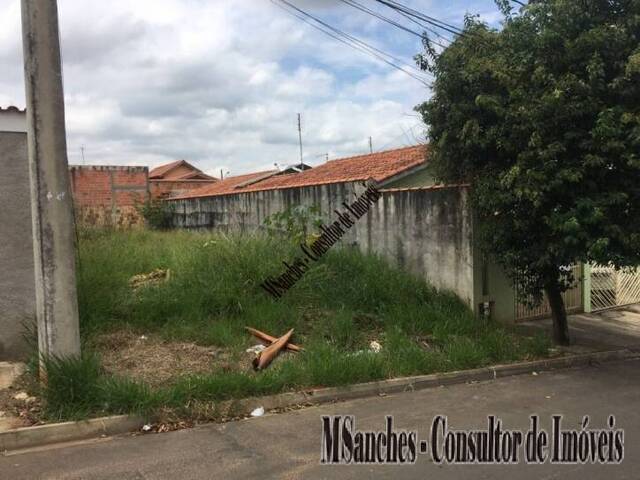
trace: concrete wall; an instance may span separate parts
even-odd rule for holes
[[[71,185],[76,213],[77,222],[82,225],[117,227],[127,228],[133,226],[142,225],[144,222],[135,206],[146,201],[149,195],[148,167],[110,166],[70,166]]]
[[[394,263],[425,278],[436,287],[452,290],[471,306],[474,307],[472,229],[466,188],[428,188],[383,191],[382,199],[342,238],[341,244],[357,244],[362,251],[379,253]],[[204,198],[172,200],[176,207],[175,225],[184,228],[209,228],[225,231],[251,232],[261,228],[266,217],[289,207],[298,205],[317,206],[328,223],[336,217],[334,209],[345,210],[340,204],[344,201],[353,202],[364,189],[360,183],[343,183],[309,187],[255,192]]]
[[[0,107],[0,132],[15,132],[22,133],[26,132],[27,127],[26,122],[26,114],[24,110],[20,110],[15,107],[4,108]]]
[[[8,132],[0,132],[0,206],[0,265],[2,269],[0,276],[0,361],[22,359],[27,353],[22,336],[24,331],[23,323],[35,323],[35,287],[30,194],[30,188],[26,133]]]

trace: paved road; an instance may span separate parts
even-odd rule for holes
[[[150,479],[295,478],[314,479],[328,478],[459,479],[477,478],[484,479],[515,478],[519,480],[538,479],[639,479],[640,473],[640,359],[582,368],[500,379],[488,382],[448,387],[352,401],[219,425],[211,425],[172,433],[107,439],[99,443],[77,445],[0,457],[0,478],[9,480],[30,479],[92,479],[103,480]],[[387,414],[394,414],[396,429],[418,430],[419,439],[428,438],[433,416],[446,414],[453,428],[486,428],[487,414],[497,414],[509,429],[527,429],[530,414],[541,415],[544,427],[550,429],[551,414],[564,414],[566,427],[577,426],[584,415],[591,415],[592,426],[603,427],[609,414],[615,414],[618,427],[624,428],[624,461],[619,465],[503,465],[439,466],[430,461],[430,454],[419,455],[415,465],[393,466],[328,466],[320,464],[321,414],[355,414],[357,429],[382,429]]]

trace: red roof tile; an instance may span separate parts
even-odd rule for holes
[[[161,178],[168,172],[174,168],[186,162],[183,160],[179,160],[173,162],[156,167],[150,170],[149,175],[149,179],[157,178]]]
[[[191,164],[184,160],[179,160],[163,165],[159,166],[150,170],[149,174],[149,178],[153,180],[159,180],[163,179],[172,180],[192,179],[196,175],[203,180],[218,180],[206,174]],[[174,176],[174,178],[168,178],[168,175],[171,171],[180,166],[187,166],[191,171],[182,175]]]
[[[213,196],[237,193],[236,187],[247,182],[260,179],[261,177],[270,176],[275,173],[277,173],[277,169],[273,171],[264,171],[230,177],[225,178],[225,179],[197,190],[198,195],[194,195],[191,193],[176,198],[198,197]]]
[[[217,181],[218,179],[210,176],[201,171],[192,171],[171,179],[172,180],[180,181],[181,180],[195,180],[210,181],[212,180]]]
[[[425,162],[427,151],[425,145],[420,145],[381,152],[333,160],[309,170],[298,173],[282,175],[274,175],[275,172],[261,172],[229,178],[214,185],[174,198],[191,198],[224,195],[257,191],[320,185],[334,183],[352,182],[373,179],[378,182],[383,181]],[[260,180],[260,176],[265,176],[265,180]]]

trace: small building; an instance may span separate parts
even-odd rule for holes
[[[206,174],[185,160],[180,160],[153,168],[149,173],[149,183],[151,198],[156,199],[163,199],[184,194],[218,182],[220,180]]]
[[[32,242],[32,220],[28,158],[26,112],[15,107],[0,108],[0,196],[0,226],[0,263],[3,273],[0,278],[0,361],[15,360],[24,360],[29,353],[23,335],[27,329],[35,324],[36,309],[35,302],[34,253]]]

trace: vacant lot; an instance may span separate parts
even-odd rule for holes
[[[283,269],[282,263],[299,255],[298,248],[285,239],[262,236],[229,236],[184,232],[117,232],[91,231],[80,234],[79,295],[84,358],[73,362],[49,362],[49,387],[42,393],[48,418],[70,418],[107,413],[138,412],[153,414],[170,412],[173,418],[197,418],[213,416],[210,409],[201,407],[218,401],[310,387],[333,386],[398,376],[469,368],[547,355],[549,344],[545,337],[522,337],[499,325],[482,323],[452,294],[437,291],[421,280],[393,267],[378,257],[363,255],[351,248],[336,248],[311,268],[310,272],[277,302],[258,286],[266,276],[279,274]],[[278,336],[294,327],[294,342],[304,347],[304,353],[282,353],[266,371],[254,372],[250,366],[252,354],[245,351],[258,342],[245,331],[247,325]],[[383,347],[377,352],[370,349],[373,340]],[[149,277],[132,277],[157,272]]]

